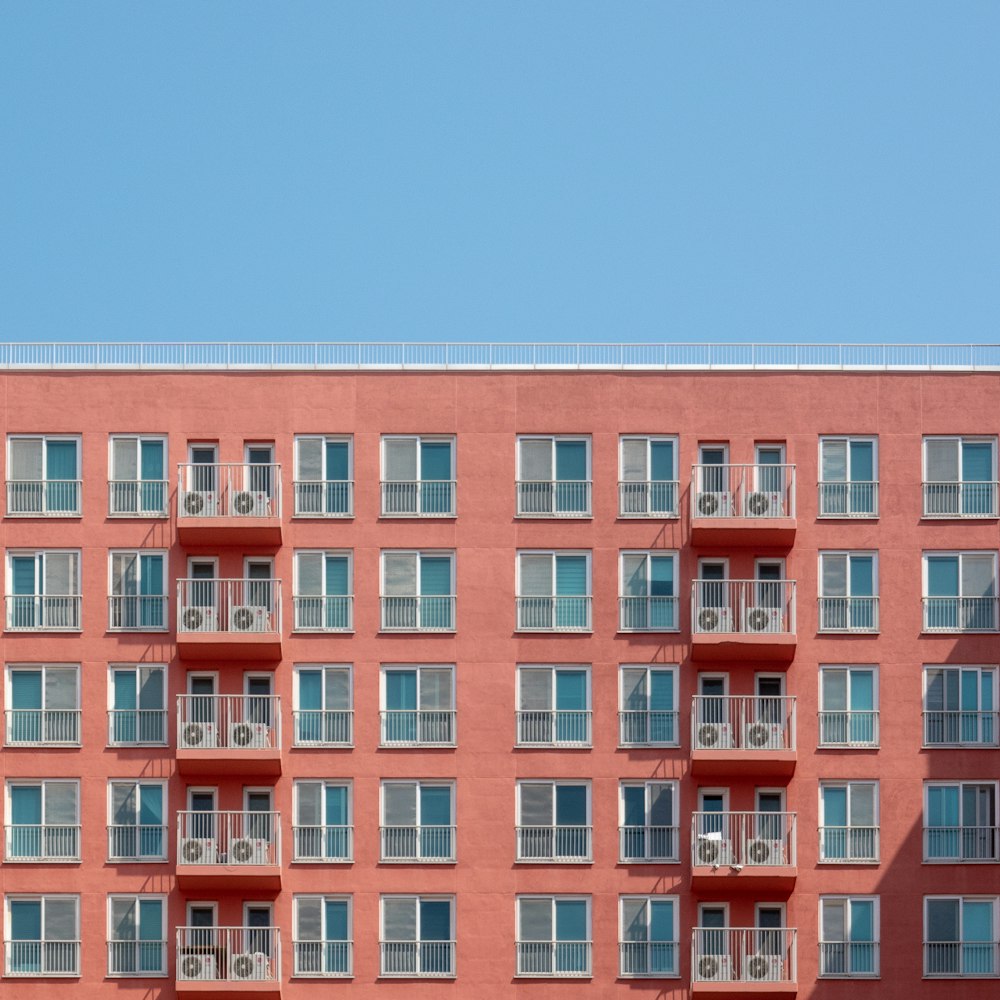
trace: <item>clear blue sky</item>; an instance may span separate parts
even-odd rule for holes
[[[645,2],[634,0],[420,0],[332,2],[8,0],[0,6],[0,340],[783,340],[1000,341],[1000,3],[995,0],[812,0]]]

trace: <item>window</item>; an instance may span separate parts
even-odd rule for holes
[[[824,862],[844,863],[877,862],[879,858],[878,782],[820,782],[820,860]]]
[[[108,859],[112,862],[133,861],[166,861],[166,826],[164,820],[164,783],[160,781],[128,781],[109,781]]]
[[[656,667],[641,665],[621,665],[620,670],[620,742],[622,746],[679,746],[677,699],[677,670],[676,666]]]
[[[295,586],[293,598],[296,631],[349,631],[353,628],[352,559],[350,552],[325,551],[296,551],[295,556]]]
[[[453,782],[439,782],[395,780],[382,782],[381,825],[381,861],[394,861],[438,863],[450,863],[455,861],[455,836],[454,813],[455,786]]]
[[[350,665],[302,665],[295,668],[294,678],[295,708],[293,712],[295,746],[351,746],[353,742],[353,702],[351,669]]]
[[[516,901],[516,930],[517,975],[527,977],[589,977],[591,973],[591,901],[589,896],[519,896]]]
[[[517,861],[591,863],[591,787],[589,781],[566,781],[526,780],[517,782]]]
[[[79,895],[16,896],[7,895],[7,931],[5,976],[47,977],[80,976]]]
[[[879,743],[877,671],[873,666],[824,666],[820,668],[819,746],[824,747],[877,747]]]
[[[7,630],[79,631],[81,626],[80,550],[50,550],[46,551],[8,551],[7,582]]]
[[[134,436],[111,436],[110,444],[109,511],[110,516],[162,517],[167,515],[168,482],[166,476],[166,457],[167,443],[164,437]]]
[[[677,782],[650,781],[646,782],[622,782],[620,786],[620,814],[621,818],[619,856],[622,863],[665,862],[679,862],[679,829],[677,825]]]
[[[949,746],[996,747],[998,743],[997,668],[992,666],[924,666],[924,746]]]
[[[342,896],[301,895],[294,897],[294,962],[293,975],[299,977],[336,977],[352,975],[353,946],[351,928],[351,898]]]
[[[590,680],[588,667],[582,666],[532,666],[518,666],[517,679],[517,743],[521,746],[552,746],[589,747],[591,742]]]
[[[944,862],[1000,862],[998,847],[997,783],[987,782],[925,782],[924,841],[924,860]]]
[[[453,631],[455,627],[455,553],[440,550],[425,551],[382,551],[382,620],[381,627],[383,631]]]
[[[384,436],[382,440],[382,516],[433,517],[453,517],[455,513],[455,442],[453,438],[410,436]]]
[[[382,705],[381,720],[381,746],[453,746],[455,742],[454,667],[446,665],[383,666],[381,690]]]
[[[9,667],[7,672],[8,686],[6,700],[6,746],[80,745],[80,712],[79,667],[68,665],[18,665]]]
[[[167,624],[165,586],[166,553],[143,551],[110,552],[109,630],[151,631],[165,630]]]
[[[876,518],[879,512],[878,500],[877,439],[861,437],[826,437],[820,439],[819,516],[835,518]]]
[[[824,631],[875,632],[879,628],[878,605],[877,552],[820,552],[819,630]]]
[[[452,977],[455,973],[455,938],[454,897],[430,896],[381,896],[381,977]]]
[[[566,517],[591,517],[590,437],[520,437],[518,443],[517,516]]]
[[[996,567],[996,554],[992,552],[966,552],[944,553],[924,553],[924,630],[952,632],[981,631],[997,631]]]
[[[7,792],[6,861],[80,861],[79,782],[74,780],[43,780],[8,781]]]
[[[873,978],[879,976],[879,914],[877,897],[820,896],[820,976],[834,978]]]
[[[7,516],[79,517],[81,513],[80,439],[76,437],[8,436]]]
[[[997,485],[996,438],[924,437],[923,517],[962,518],[969,517],[992,518],[997,517]]]
[[[677,552],[621,552],[620,631],[675,631],[679,628],[676,585],[677,575]]]
[[[924,975],[930,977],[981,977],[997,975],[998,923],[998,896],[944,896],[924,898]]]
[[[110,668],[109,687],[109,730],[108,741],[111,746],[161,745],[166,744],[165,669],[163,665],[138,664],[134,665],[114,665]]]
[[[642,977],[671,978],[679,975],[678,955],[679,945],[678,918],[678,897],[657,896],[620,896],[620,977]]]
[[[353,517],[353,467],[352,440],[348,437],[303,436],[295,438],[295,515],[303,517]]]
[[[591,582],[590,551],[582,552],[519,552],[517,558],[517,629],[524,631],[591,631]]]
[[[676,517],[679,486],[677,464],[677,438],[671,437],[622,436],[620,444],[619,517]]]
[[[294,850],[294,862],[349,862],[353,860],[352,785],[346,781],[299,780],[294,783],[294,798],[295,824],[293,828]]]
[[[108,976],[165,976],[167,970],[166,947],[166,907],[164,897],[147,895],[115,895],[108,898]]]

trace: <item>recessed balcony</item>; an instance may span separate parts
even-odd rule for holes
[[[183,926],[177,928],[176,946],[175,987],[178,996],[221,997],[237,998],[249,994],[265,997],[279,997],[281,993],[281,962],[280,929],[276,927],[195,927]]]
[[[178,773],[189,775],[206,774],[263,775],[273,776],[281,773],[281,714],[280,697],[267,695],[179,695],[177,702],[177,751]]]
[[[692,932],[691,992],[701,994],[790,996],[797,994],[796,945],[796,930],[792,928],[717,928],[695,927]]]
[[[796,530],[795,497],[795,465],[695,465],[692,472],[691,505],[691,539],[695,545],[724,546],[743,545],[766,546],[790,546],[794,541]]]
[[[739,889],[754,891],[791,891],[796,878],[796,814],[784,812],[745,812],[695,812],[692,817],[691,861],[693,887],[727,891]]]
[[[766,661],[787,663],[793,659],[796,646],[795,601],[796,587],[795,580],[694,580],[692,587],[692,657],[697,659]]]
[[[204,660],[231,659],[274,661],[281,658],[281,581],[277,579],[178,579],[177,584],[177,641],[180,654],[183,658]]]
[[[259,890],[279,890],[281,885],[281,842],[280,813],[251,811],[178,811],[177,816],[177,884],[184,889],[210,890],[243,887]]]
[[[212,546],[239,544],[273,547],[281,544],[281,466],[277,464],[197,464],[183,463],[179,465],[177,497],[177,524],[181,545]]]
[[[736,774],[786,776],[794,772],[797,757],[795,739],[795,696],[694,696],[692,700],[692,721],[691,744],[692,774]]]

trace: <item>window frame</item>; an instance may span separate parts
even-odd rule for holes
[[[627,893],[618,894],[618,937],[620,947],[628,943],[625,939],[624,904],[628,901],[642,901],[647,905],[646,936],[642,944],[665,943],[673,945],[674,949],[673,972],[627,973],[623,971],[621,954],[619,958],[618,978],[631,979],[680,979],[680,961],[681,947],[679,927],[680,896],[667,893]],[[672,928],[670,942],[653,942],[650,938],[650,921],[647,916],[654,902],[670,902],[672,906]]]
[[[81,978],[81,949],[82,951],[80,893],[39,892],[4,892],[4,942],[11,941],[12,925],[11,902],[40,902],[40,922],[43,936],[38,940],[45,944],[49,939],[44,936],[46,901],[50,899],[61,900],[72,900],[75,904],[75,938],[69,940],[77,946],[76,955],[76,969],[71,972],[46,973],[34,971],[24,973],[10,972],[10,950],[5,947],[5,957],[3,974],[5,978],[55,978],[60,979]],[[51,939],[56,941],[65,939]]]
[[[4,739],[3,746],[14,748],[37,746],[79,747],[82,743],[82,664],[78,662],[52,662],[46,661],[34,662],[13,661],[4,663],[4,704],[5,712]],[[40,673],[42,704],[38,711],[76,712],[77,740],[70,742],[44,740],[37,742],[18,741],[12,742],[10,738],[10,721],[11,713],[24,710],[13,707],[13,694],[12,675],[16,672],[36,672]],[[69,670],[73,672],[75,681],[75,709],[50,709],[45,705],[47,690],[45,679],[48,669],[64,671]]]
[[[168,898],[166,894],[158,893],[138,893],[108,892],[106,898],[106,939],[109,950],[106,977],[114,979],[167,978],[169,959],[168,954]],[[111,969],[111,961],[110,946],[115,943],[141,942],[142,938],[124,940],[113,937],[113,900],[133,900],[138,912],[140,901],[158,901],[160,905],[160,916],[161,922],[159,942],[162,946],[162,956],[163,962],[162,971],[152,972],[145,970],[138,970],[134,972],[116,972]],[[139,929],[137,924],[136,928],[137,934]]]

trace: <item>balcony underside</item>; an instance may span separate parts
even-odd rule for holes
[[[181,658],[192,660],[248,660],[261,663],[272,662],[276,665],[281,658],[282,650],[281,635],[275,632],[244,633],[222,632],[178,632],[177,637],[178,652]]]
[[[736,998],[751,995],[782,996],[795,996],[797,992],[797,982],[769,981],[747,981],[729,982],[707,981],[692,981],[691,986],[691,992],[702,995],[709,994]]]
[[[201,1000],[228,1000],[245,995],[266,998],[277,998],[281,996],[281,983],[276,981],[255,981],[251,980],[225,981],[194,981],[177,979],[174,984],[178,996],[196,996]]]
[[[741,750],[729,748],[716,750],[694,749],[691,754],[691,773],[697,775],[771,776],[778,777],[788,777],[794,773],[798,754],[795,750]]]
[[[795,655],[797,640],[795,633],[705,632],[693,632],[691,659],[736,662],[743,660],[756,662],[767,661],[777,664],[791,662]]]
[[[217,890],[246,889],[250,891],[281,891],[281,868],[274,865],[252,865],[244,864],[232,865],[214,864],[212,865],[177,865],[176,870],[176,879],[178,887],[185,890],[199,890],[213,891]]]
[[[795,540],[797,523],[795,518],[769,518],[749,517],[715,518],[691,517],[691,543],[701,546],[724,547],[743,546],[766,547],[791,547]]]
[[[213,547],[221,545],[238,545],[268,547],[280,547],[282,540],[282,523],[279,517],[263,517],[255,518],[224,516],[220,517],[178,517],[177,522],[179,542],[185,546],[198,546]]]
[[[260,749],[177,749],[176,756],[178,773],[182,775],[222,775],[277,776],[281,774],[282,767],[280,747]]]
[[[794,890],[797,877],[797,866],[772,866],[752,865],[736,870],[729,865],[722,865],[716,868],[703,865],[697,865],[692,868],[691,886],[703,894],[719,894],[719,898],[725,898],[727,894],[736,891],[790,893]]]

